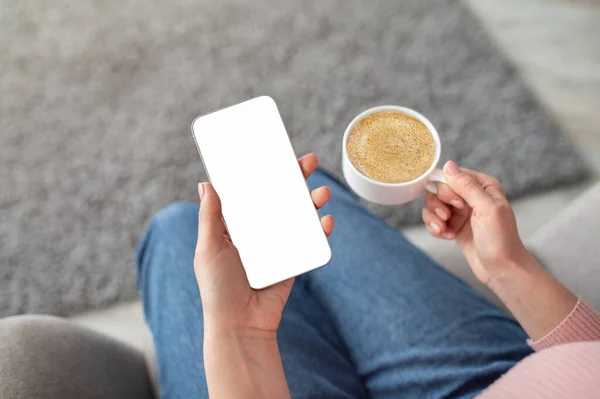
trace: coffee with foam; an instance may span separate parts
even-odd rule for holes
[[[346,150],[351,163],[363,174],[374,180],[386,183],[402,183],[414,180],[424,174],[431,166],[435,158],[436,148],[434,138],[425,125],[416,119],[399,112],[384,111],[371,114],[358,121],[352,129],[348,136]]]

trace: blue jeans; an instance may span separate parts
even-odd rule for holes
[[[484,389],[531,352],[526,342],[527,335],[514,319],[492,305],[471,288],[443,269],[410,243],[403,235],[366,210],[345,187],[322,171],[318,171],[308,180],[311,188],[327,184],[331,189],[331,201],[319,212],[333,214],[337,223],[330,240],[334,257],[329,265],[297,278],[283,314],[278,334],[278,341],[289,388],[293,398],[325,398],[472,397]],[[159,381],[162,398],[208,398],[203,362],[203,321],[200,297],[193,270],[193,259],[197,233],[198,204],[178,203],[165,208],[153,218],[139,245],[136,258],[139,290],[143,301],[145,316],[153,335],[157,353]]]

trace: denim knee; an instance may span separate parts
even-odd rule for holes
[[[161,248],[180,248],[184,253],[194,249],[196,239],[199,204],[190,202],[178,202],[169,205],[160,210],[152,219],[144,232],[136,249],[135,260],[137,272],[138,283],[138,287],[143,276],[144,268],[153,263],[147,261],[146,256],[150,253],[160,251]]]
[[[157,212],[150,222],[149,228],[154,228],[170,230],[183,222],[187,222],[190,218],[193,220],[197,220],[199,210],[199,206],[197,203],[189,202],[177,202],[168,205]]]

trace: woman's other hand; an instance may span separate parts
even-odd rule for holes
[[[490,176],[460,167],[450,160],[444,167],[447,184],[438,184],[438,194],[427,193],[425,205],[422,212],[422,217],[431,235],[444,239],[455,239],[476,276],[482,283],[489,285],[495,277],[503,272],[508,265],[518,263],[529,255],[518,234],[516,220],[512,209],[504,193],[503,187],[498,180]]]
[[[563,322],[574,308],[578,300],[577,296],[559,282],[529,253],[519,236],[515,216],[501,185],[495,178],[459,166],[450,161],[443,167],[447,184],[439,184],[437,196],[428,192],[423,213],[423,218],[431,235],[446,239],[456,239],[464,255],[477,278],[486,285],[500,298],[533,340],[539,340]]]

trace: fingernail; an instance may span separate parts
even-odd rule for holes
[[[459,174],[461,172],[459,167],[456,163],[452,161],[448,161],[445,166],[445,171],[451,176],[455,176]]]
[[[204,195],[205,191],[204,185],[203,183],[199,183],[198,186],[198,191],[200,199],[202,199]]]
[[[450,201],[451,205],[459,209],[462,209],[464,207],[464,203],[461,201],[455,199]]]
[[[455,238],[455,234],[450,232],[445,232],[447,233],[443,233],[442,236],[447,239],[453,239]]]
[[[436,223],[432,222],[429,223],[430,228],[432,228],[436,233],[440,233],[441,229]]]
[[[441,219],[446,220],[448,216],[444,210],[440,208],[435,208],[434,210],[435,212]]]

